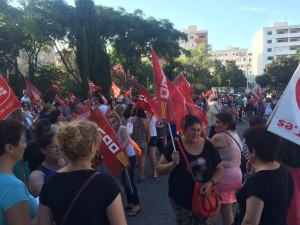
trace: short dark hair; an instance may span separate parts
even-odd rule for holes
[[[45,148],[53,142],[53,137],[54,139],[55,133],[52,131],[49,131],[45,132],[40,136],[38,141],[37,144],[38,149],[47,149]]]
[[[53,110],[49,113],[48,118],[50,123],[52,124],[56,122],[57,122],[58,118],[62,113],[60,110]]]
[[[22,124],[18,122],[11,120],[3,120],[1,121],[0,122],[0,155],[2,155],[5,151],[5,145],[7,144],[11,144],[17,147],[20,141],[21,137],[25,130],[25,126]]]
[[[248,120],[248,123],[251,128],[258,127],[258,126],[260,127],[264,127],[266,126],[266,122],[264,118],[262,116],[256,115],[251,115]]]
[[[201,121],[198,117],[191,114],[186,114],[188,115],[184,116],[181,122],[181,125],[183,129],[185,129],[194,125],[195,124],[200,124],[202,127],[202,123]]]
[[[244,135],[243,135],[245,139],[247,147],[248,147],[249,151],[253,151],[254,148],[259,159],[265,162],[274,162],[278,154],[279,150],[282,140],[280,137],[270,132],[265,128],[264,128],[259,127],[251,129],[249,128],[244,131]]]
[[[294,143],[286,139],[284,139],[281,146],[278,159],[279,161],[288,166],[295,168],[300,168],[300,145]]]
[[[235,126],[232,114],[231,114],[227,112],[221,112],[217,114],[214,116],[224,124],[228,124],[228,129],[233,130],[235,130]]]

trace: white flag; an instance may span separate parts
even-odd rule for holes
[[[277,110],[276,110],[274,115],[269,125],[268,129],[269,131],[289,140],[299,145],[300,145],[300,65],[299,65],[287,86],[278,104]]]

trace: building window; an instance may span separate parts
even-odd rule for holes
[[[297,30],[290,30],[290,33],[297,33]]]
[[[272,48],[267,48],[267,52],[272,52]]]
[[[284,34],[284,31],[278,31],[277,34]]]
[[[297,42],[299,40],[296,38],[292,38],[291,37],[290,42]]]
[[[267,60],[273,60],[275,58],[273,56],[269,56],[268,58],[267,56]]]
[[[290,47],[289,51],[290,50],[297,50],[297,46],[294,46]]]
[[[272,35],[272,31],[268,31],[267,34],[268,35]]]
[[[190,35],[190,39],[193,39],[195,37],[191,36]]]
[[[270,44],[272,43],[272,40],[267,40],[267,43]]]

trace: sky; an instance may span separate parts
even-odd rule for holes
[[[291,25],[300,25],[300,0],[210,0],[206,1],[200,0],[186,0],[184,1],[176,0],[94,0],[95,5],[102,5],[115,8],[122,7],[128,12],[132,12],[136,9],[141,9],[146,17],[152,16],[157,19],[168,19],[173,23],[175,28],[179,30],[187,29],[191,25],[197,25],[197,30],[208,30],[208,42],[212,47],[213,50],[222,50],[226,45],[230,45],[234,47],[247,48],[250,52],[252,49],[252,38],[261,28],[270,26],[273,22],[287,22]],[[70,5],[74,5],[74,0],[66,0]]]

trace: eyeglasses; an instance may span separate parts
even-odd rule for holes
[[[112,124],[113,123],[117,122],[115,120],[111,120]]]

